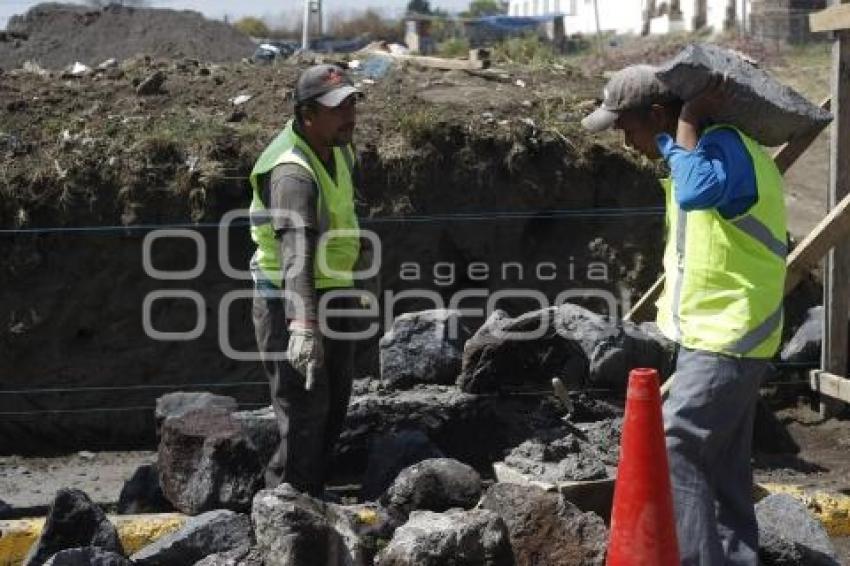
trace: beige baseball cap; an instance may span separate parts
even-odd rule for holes
[[[336,65],[326,64],[311,66],[301,74],[296,84],[295,93],[295,101],[300,104],[309,100],[315,100],[325,107],[337,107],[348,97],[353,94],[361,95],[361,91],[355,87],[352,80],[342,68]]]
[[[602,104],[592,113],[583,119],[581,123],[584,128],[594,133],[600,132],[612,127],[621,113],[625,111],[640,108],[671,101],[677,98],[668,87],[657,78],[657,68],[650,65],[634,65],[625,68],[615,73],[604,87]]]

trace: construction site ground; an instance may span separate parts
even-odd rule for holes
[[[16,509],[14,516],[18,518],[43,516],[56,491],[63,487],[80,489],[111,513],[115,511],[122,486],[139,466],[157,461],[155,451],[107,452],[91,453],[86,451],[59,457],[34,457],[6,456],[0,457],[0,493],[5,501]],[[802,450],[796,455],[768,456],[760,455],[756,457],[755,480],[757,484],[798,488],[808,495],[816,494],[850,496],[850,459],[846,456],[850,441],[850,421],[843,419],[830,419],[825,421],[804,401],[797,406],[783,409],[776,412]],[[850,564],[850,533],[831,536],[844,564]]]
[[[262,66],[236,60],[211,64],[195,59],[138,56],[120,61],[118,70],[84,77],[63,76],[61,69],[20,71],[5,67],[0,74],[0,223],[2,229],[69,228],[217,221],[227,210],[247,205],[247,177],[254,159],[290,116],[293,79],[312,59]],[[380,79],[358,79],[367,96],[360,106],[357,139],[366,178],[384,181],[363,185],[359,211],[363,219],[457,212],[595,207],[658,206],[662,195],[651,192],[658,169],[622,147],[617,133],[590,139],[577,124],[600,95],[605,73],[631,63],[662,61],[679,50],[691,36],[656,40],[630,40],[606,49],[604,56],[589,54],[536,62],[494,61],[499,71],[485,75],[403,66]],[[156,350],[144,341],[138,328],[140,297],[155,286],[139,282],[138,243],[121,231],[104,235],[95,244],[79,235],[0,236],[2,298],[0,304],[0,382],[6,390],[127,385],[140,386],[189,385],[224,379],[256,383],[264,378],[256,365],[223,360],[214,339],[187,353],[176,346]],[[59,487],[80,488],[108,508],[114,507],[122,485],[139,465],[155,461],[152,402],[134,392],[74,396],[66,392],[0,399],[3,414],[34,413],[0,430],[0,444],[22,449],[0,459],[0,498],[23,515],[41,515]],[[787,402],[777,413],[802,450],[795,457],[757,458],[756,481],[797,486],[806,491],[850,495],[850,420],[821,420],[802,400]],[[646,234],[660,234],[662,221],[637,219],[598,229],[604,245],[596,249],[553,232],[552,223],[519,232],[528,239],[515,245],[522,251],[575,256],[578,262],[602,250],[619,269],[620,282],[636,297],[657,277],[659,244]],[[829,93],[829,45],[793,48],[764,45],[732,37],[718,40],[746,52],[812,100],[819,101]],[[828,175],[828,134],[823,133],[785,177],[790,230],[797,239],[803,236],[824,216]],[[36,409],[64,407],[81,412],[115,408],[118,398],[142,410],[119,422],[145,432],[133,446],[92,433],[72,420],[37,413]],[[405,225],[387,239],[411,254],[453,253],[464,259],[498,246],[468,226],[447,228],[424,244],[405,244]],[[32,439],[74,436],[81,442],[61,456],[32,456]],[[136,86],[159,70],[168,76],[160,93],[138,96]],[[237,396],[243,406],[268,404],[267,390],[262,385]],[[850,564],[850,537],[832,537],[845,563]],[[204,281],[199,284],[214,296],[233,282]],[[574,234],[596,233],[596,224],[573,224]],[[180,257],[170,257],[169,269],[183,267]],[[248,331],[237,346],[249,346],[254,337]],[[251,319],[243,312],[233,316],[242,325]],[[461,241],[481,246],[458,251]],[[114,451],[116,445],[144,450]],[[117,428],[110,412],[107,429]]]

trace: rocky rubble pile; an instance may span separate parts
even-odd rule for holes
[[[618,463],[622,410],[617,395],[622,392],[628,368],[648,364],[664,368],[669,346],[651,327],[618,326],[576,305],[568,304],[512,318],[498,311],[473,335],[457,311],[424,311],[399,317],[381,342],[382,378],[357,383],[336,456],[334,483],[362,482],[361,493],[344,492],[342,501],[335,491],[318,500],[286,484],[263,490],[263,470],[278,442],[277,422],[271,408],[241,412],[231,398],[203,393],[172,393],[159,399],[155,413],[160,440],[157,465],[140,469],[122,494],[122,509],[156,511],[172,508],[191,516],[182,528],[127,557],[109,520],[81,491],[65,490],[57,495],[41,539],[31,552],[25,565],[53,564],[255,566],[395,566],[591,565],[604,563],[612,481]],[[822,532],[812,525],[803,541],[773,520],[765,522],[764,564],[807,564],[813,557],[831,556]],[[569,403],[541,390],[554,375],[564,379],[570,391]],[[773,516],[790,503],[765,500],[759,514]],[[804,509],[793,508],[798,524],[813,520]],[[600,399],[589,394],[603,383],[608,385]],[[536,326],[537,336],[521,336]]]

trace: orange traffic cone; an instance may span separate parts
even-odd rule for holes
[[[618,470],[611,521],[611,531],[607,556],[607,566],[677,566],[679,562],[670,480],[662,422],[658,372],[653,369],[635,369],[630,372]]]

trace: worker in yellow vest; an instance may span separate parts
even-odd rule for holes
[[[255,286],[253,318],[262,363],[270,382],[272,403],[279,423],[280,443],[266,470],[266,483],[270,488],[284,482],[315,496],[323,496],[327,466],[342,427],[350,398],[353,374],[353,342],[328,337],[329,331],[347,333],[350,319],[324,316],[320,306],[323,296],[335,290],[353,288],[352,272],[359,253],[358,224],[354,207],[355,154],[351,144],[356,121],[356,103],[360,94],[340,66],[318,64],[301,73],[295,89],[295,116],[259,157],[249,177],[253,195],[250,210],[251,236],[257,247],[250,264]],[[350,298],[336,298],[326,305],[328,309],[355,308]]]
[[[667,237],[663,263],[666,276],[664,293],[658,302],[658,326],[667,337],[677,343],[676,378],[663,410],[681,563],[689,565],[757,565],[758,533],[752,498],[751,441],[759,385],[767,375],[781,337],[786,253],[786,219],[781,176],[773,161],[748,134],[728,125],[712,124],[710,118],[730,94],[720,80],[696,99],[682,103],[659,81],[652,66],[636,65],[619,71],[607,82],[602,105],[582,121],[585,128],[595,133],[612,127],[624,131],[626,143],[650,158],[664,158],[672,175],[661,183],[665,193]]]

